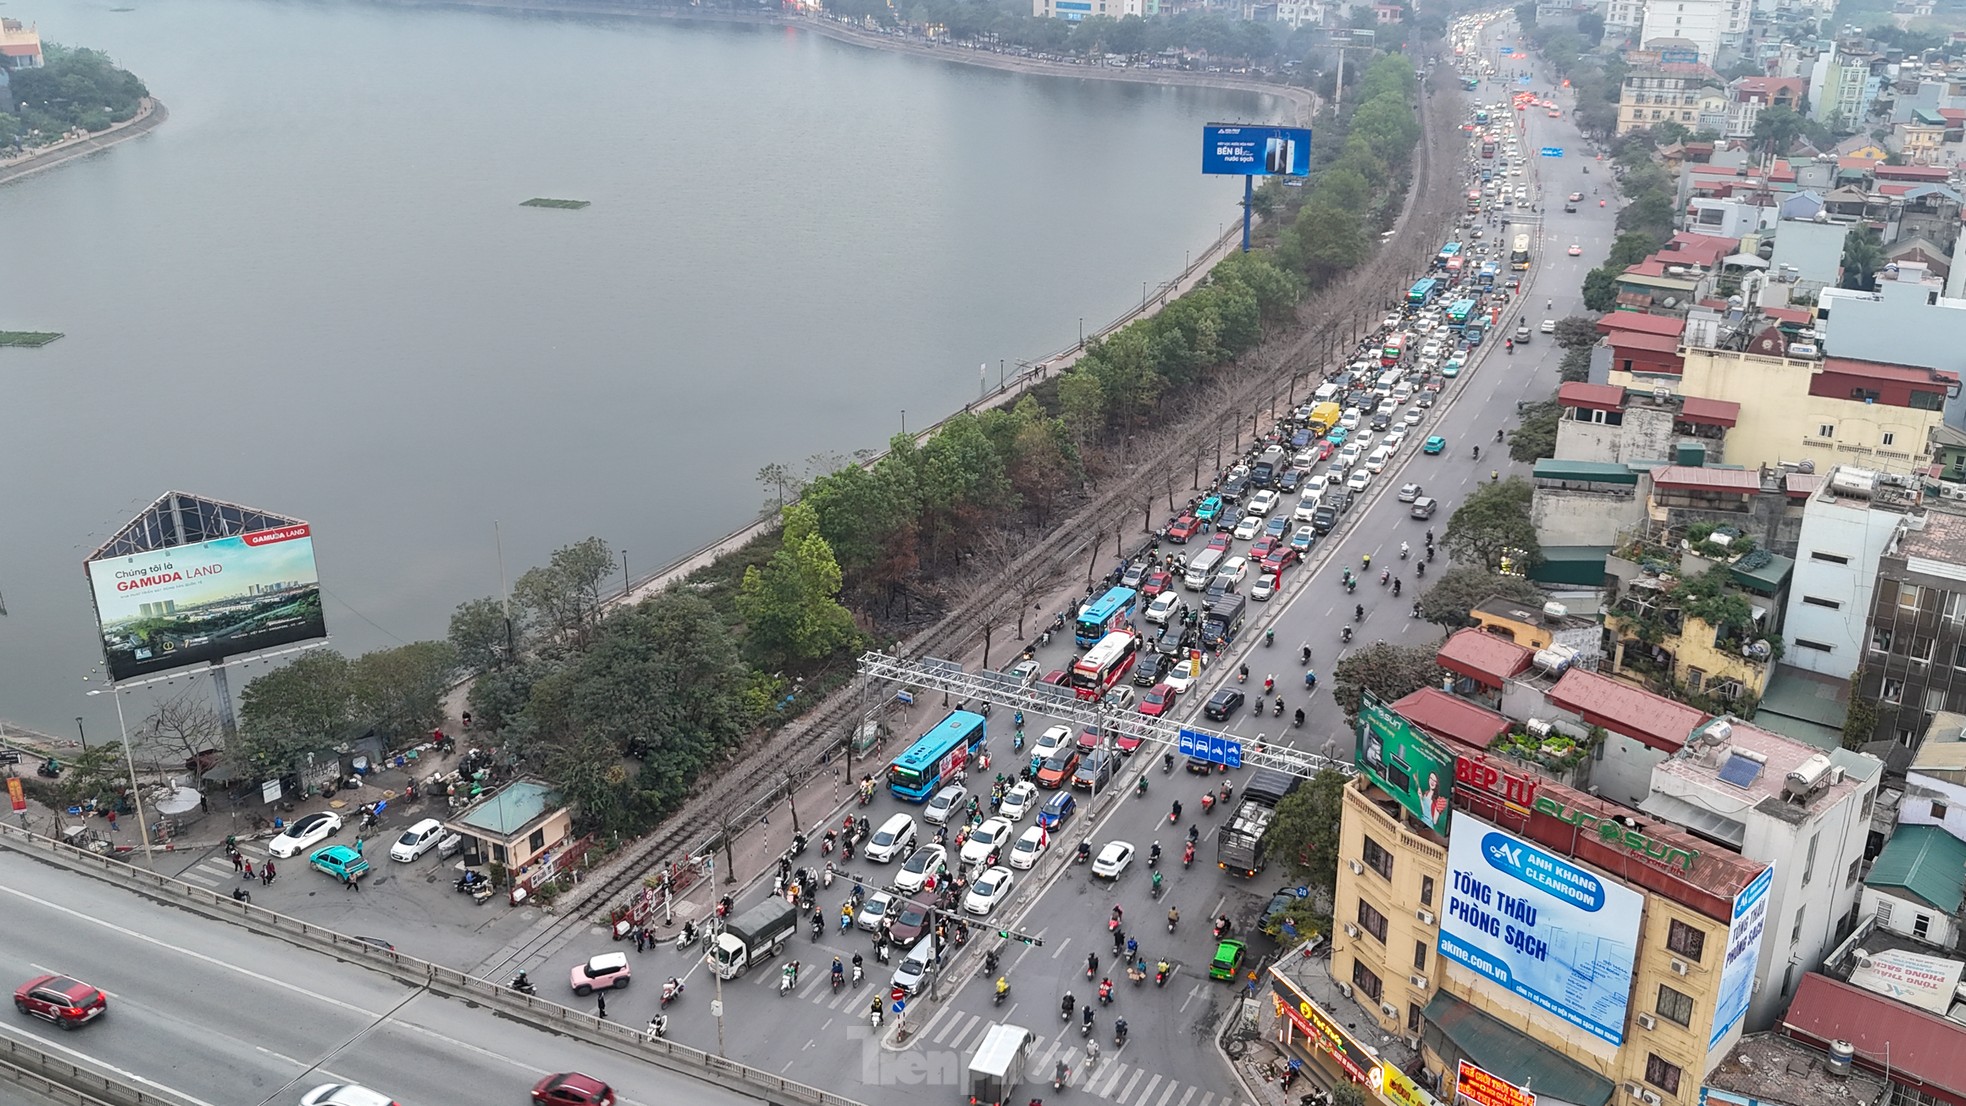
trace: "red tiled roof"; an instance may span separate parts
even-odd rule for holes
[[[1493,740],[1508,731],[1509,721],[1498,713],[1434,687],[1424,687],[1392,704],[1394,712],[1430,734],[1455,740],[1479,750],[1486,750]]]
[[[1812,320],[1813,314],[1810,309],[1804,308],[1763,307],[1761,310],[1763,314],[1779,322],[1785,322],[1797,324],[1807,324]]]
[[[1902,196],[1921,185],[1910,183],[1880,183],[1877,188],[1878,194],[1886,196]]]
[[[1653,483],[1660,487],[1720,490],[1751,493],[1760,490],[1760,479],[1758,471],[1681,465],[1668,465],[1654,470],[1651,475]]]
[[[1881,164],[1878,160],[1867,158],[1851,156],[1840,156],[1837,160],[1838,169],[1849,169],[1866,170]]]
[[[39,45],[29,44],[22,45],[0,45],[0,56],[27,57],[40,56],[41,52]]]
[[[1689,396],[1684,399],[1680,415],[1683,420],[1691,423],[1729,427],[1737,426],[1741,405],[1737,402],[1725,401]]]
[[[1735,167],[1696,164],[1687,166],[1686,170],[1689,174],[1698,175],[1736,177],[1746,176],[1742,168]]]
[[[1676,752],[1694,729],[1708,718],[1703,711],[1587,670],[1572,667],[1548,692],[1549,701],[1579,716],[1585,723],[1599,726],[1668,753]]]
[[[1784,477],[1784,493],[1791,498],[1808,498],[1819,486],[1824,477],[1820,474],[1791,472]]]
[[[1594,410],[1613,411],[1622,409],[1625,395],[1623,387],[1614,385],[1583,382],[1567,382],[1560,385],[1558,392],[1559,405],[1565,407],[1581,407]]]
[[[1680,317],[1629,312],[1610,312],[1600,317],[1597,323],[1600,332],[1613,335],[1620,331],[1631,331],[1665,335],[1680,336],[1686,321]]]
[[[1948,108],[1939,108],[1935,112],[1949,123],[1966,123],[1966,109]]]
[[[1915,383],[1958,382],[1958,374],[1950,370],[1840,358],[1825,358],[1824,365],[1825,371],[1868,377],[1876,379]]]
[[[1939,1016],[1814,972],[1805,973],[1781,1024],[1787,1035],[1826,1047],[1830,1041],[1848,1041],[1855,1047],[1857,1063],[1874,1071],[1888,1071],[1894,1081],[1926,1086],[1952,1100],[1966,1094],[1966,1028]]]
[[[1609,340],[1614,351],[1640,351],[1656,353],[1678,353],[1680,339],[1676,333],[1671,335],[1640,332],[1613,333]]]
[[[1894,165],[1878,164],[1875,175],[1881,180],[1902,180],[1922,182],[1944,182],[1950,179],[1951,172],[1948,168],[1941,166]]]
[[[1696,258],[1700,264],[1710,266],[1717,264],[1719,260],[1738,251],[1741,239],[1707,235],[1682,231],[1668,241],[1655,257],[1676,258]]]
[[[1534,651],[1499,636],[1478,629],[1468,628],[1453,633],[1436,653],[1436,661],[1443,668],[1491,687],[1501,687],[1506,680],[1527,670],[1533,661]]]

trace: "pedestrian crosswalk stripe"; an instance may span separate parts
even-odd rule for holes
[[[1152,1078],[1147,1083],[1138,1101],[1143,1105],[1151,1095],[1153,1090],[1163,1078],[1160,1074],[1141,1072],[1140,1075],[1152,1074]],[[1139,1075],[1136,1075],[1135,1079],[1129,1083],[1125,1091],[1118,1097],[1117,1101],[1123,1104],[1131,1097],[1134,1087],[1139,1082]]]
[[[1190,1106],[1191,1102],[1200,1088],[1196,1086],[1190,1085],[1181,1099],[1178,1106]]]
[[[1116,1062],[1111,1065],[1101,1086],[1092,1090],[1094,1094],[1103,1097],[1110,1095],[1118,1083],[1121,1077],[1128,1069],[1128,1065]]]
[[[1167,1106],[1168,1102],[1173,1096],[1174,1092],[1178,1086],[1175,1082],[1170,1080],[1161,1097],[1156,1104],[1156,1106]]]

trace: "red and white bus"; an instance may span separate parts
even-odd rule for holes
[[[1137,659],[1139,638],[1129,631],[1116,631],[1106,635],[1103,639],[1074,664],[1071,675],[1071,683],[1076,697],[1083,700],[1098,700],[1131,671]]]
[[[1381,351],[1381,359],[1382,367],[1391,367],[1399,364],[1402,359],[1407,343],[1407,337],[1404,332],[1393,334],[1386,339]]]

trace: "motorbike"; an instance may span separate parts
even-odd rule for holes
[[[1170,934],[1174,932],[1178,923],[1178,911],[1170,911],[1167,920],[1167,930]]]
[[[1069,1078],[1070,1073],[1070,1069],[1061,1063],[1056,1068],[1054,1073],[1053,1084],[1054,1090],[1061,1089]]]
[[[1396,597],[1400,596],[1402,589],[1402,581],[1395,579],[1392,584],[1392,594]]]
[[[1163,775],[1170,774],[1174,765],[1174,761],[1173,754],[1169,753],[1163,755]]]
[[[1280,717],[1284,714],[1285,704],[1281,697],[1275,700],[1273,711],[1275,717]]]
[[[1212,794],[1204,794],[1201,800],[1201,807],[1205,815],[1212,812],[1214,801]]]
[[[1072,1015],[1075,1005],[1075,999],[1069,994],[1064,997],[1061,1003],[1061,1021],[1069,1021]]]
[[[1101,983],[1098,993],[1098,1000],[1103,1005],[1109,1005],[1113,1002],[1112,991],[1112,984],[1110,980],[1106,980]]]
[[[1403,543],[1399,553],[1399,558],[1403,561],[1409,559],[1410,555],[1410,548],[1407,544]]]
[[[1355,593],[1357,585],[1357,579],[1346,579],[1345,586],[1348,593]]]
[[[1218,917],[1212,927],[1214,937],[1219,940],[1227,934],[1230,928],[1226,917]]]
[[[834,868],[830,860],[824,867],[821,878],[821,886],[829,888],[834,877]]]
[[[536,987],[529,978],[526,972],[520,971],[509,981],[508,986],[516,992],[526,995],[532,995],[536,993]]]
[[[1155,978],[1156,987],[1164,986],[1167,979],[1170,973],[1170,969],[1164,961],[1156,967]]]
[[[727,917],[731,912],[733,908],[733,901],[730,896],[724,896],[718,900],[715,910],[715,916],[720,919]]]
[[[1389,569],[1384,569],[1380,579],[1380,584],[1384,586],[1388,585],[1391,580]]]
[[[781,981],[778,993],[782,996],[790,992],[795,984],[796,978],[794,972],[789,968],[781,973]]]
[[[663,985],[660,1001],[660,1008],[666,1008],[671,1002],[680,997],[684,990],[684,985],[680,980],[671,979]]]
[[[1136,789],[1136,793],[1143,796],[1148,790],[1148,779],[1143,775],[1137,782]]]
[[[1195,856],[1195,849],[1193,843],[1191,842],[1184,846],[1183,859],[1183,864],[1184,868],[1191,865]]]
[[[823,919],[816,914],[813,916],[811,928],[813,941],[818,941],[823,937],[824,923]]]
[[[836,831],[829,830],[823,835],[821,843],[821,849],[822,855],[830,856],[833,851],[837,837]]]
[[[452,883],[454,890],[461,892],[474,892],[479,886],[488,884],[488,878],[475,872],[467,872]]]
[[[1305,721],[1305,712],[1300,708],[1294,712],[1293,721],[1294,728],[1302,728]],[[1415,611],[1417,617],[1417,605]]]
[[[1115,1047],[1123,1047],[1127,1034],[1127,1028],[1123,1018],[1116,1024],[1115,1031]]]
[[[1349,625],[1345,625],[1341,631],[1341,640],[1346,643],[1352,642],[1353,634],[1353,628]]]
[[[1081,841],[1078,846],[1075,861],[1082,864],[1087,862],[1090,856],[1090,847],[1089,842]]]
[[[695,943],[699,935],[693,926],[686,923],[685,927],[678,933],[675,943],[676,950],[680,952],[688,949]]]

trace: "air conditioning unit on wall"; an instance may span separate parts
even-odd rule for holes
[[[1661,1100],[1659,1095],[1649,1090],[1641,1090],[1638,1097],[1647,1106],[1660,1106]]]
[[[1359,928],[1354,924],[1349,922],[1344,924],[1344,931],[1347,936],[1355,938],[1359,935]]]
[[[1427,925],[1432,925],[1436,923],[1436,917],[1431,911],[1424,909],[1416,910],[1416,916],[1418,920]]]
[[[1382,1013],[1386,1016],[1391,1017],[1397,1016],[1399,1012],[1397,1007],[1389,1003],[1382,1003],[1380,1008]]]
[[[1670,970],[1678,975],[1687,976],[1690,970],[1688,963],[1678,959],[1672,959],[1669,964]]]
[[[1639,1025],[1646,1030],[1655,1030],[1657,1026],[1656,1018],[1649,1014],[1639,1013],[1636,1019]]]
[[[1348,861],[1349,868],[1354,875],[1361,875],[1364,869],[1362,864],[1358,859],[1353,859]]]

